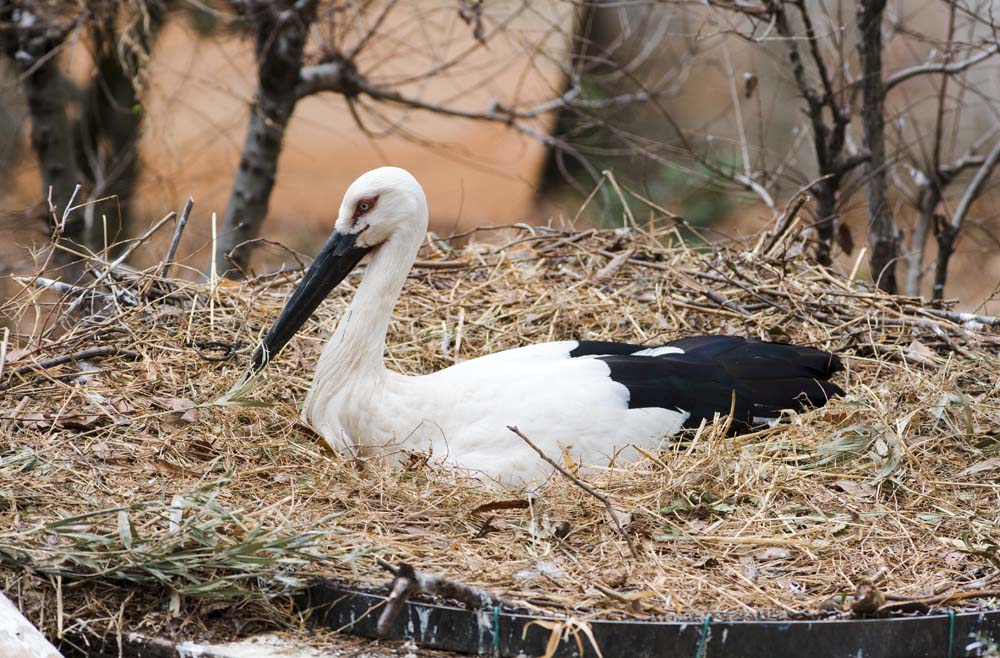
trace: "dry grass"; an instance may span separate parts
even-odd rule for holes
[[[633,560],[602,505],[558,474],[536,491],[500,490],[413,456],[402,468],[333,454],[297,417],[314,360],[347,303],[359,275],[352,275],[268,370],[257,408],[208,406],[238,378],[249,351],[282,305],[298,275],[284,272],[237,284],[198,284],[119,270],[54,302],[31,282],[0,310],[33,331],[2,341],[0,408],[0,561],[8,590],[52,633],[88,623],[136,629],[136,619],[175,630],[209,624],[214,610],[236,606],[242,619],[296,625],[283,595],[315,573],[363,583],[386,582],[376,556],[486,588],[529,608],[638,616],[704,613],[795,616],[818,614],[828,600],[871,578],[893,606],[911,596],[926,604],[997,605],[1000,438],[997,328],[920,306],[918,299],[892,298],[808,264],[791,236],[772,247],[694,249],[682,245],[673,231],[574,232],[522,227],[474,235],[471,242],[429,241],[397,307],[388,342],[389,367],[414,374],[517,345],[564,338],[609,339],[653,343],[692,333],[719,332],[798,342],[834,350],[845,356],[847,398],[752,435],[726,439],[723,419],[670,448],[634,463],[597,467],[582,475],[613,502],[640,556]],[[91,357],[43,368],[40,362],[92,348]],[[63,311],[83,295],[71,317]]]

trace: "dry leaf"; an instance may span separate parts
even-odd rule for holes
[[[739,557],[739,563],[743,573],[749,582],[755,582],[758,580],[759,572],[759,568],[756,560],[752,557],[748,555],[744,555]]]
[[[782,547],[767,547],[756,551],[753,554],[756,559],[762,562],[787,559],[791,557],[792,553],[789,549]]]
[[[110,458],[114,455],[114,452],[108,444],[104,442],[99,442],[89,447],[88,453],[101,460],[106,460]]]
[[[1000,458],[995,457],[977,463],[965,469],[959,473],[959,476],[967,476],[986,471],[1000,469]]]
[[[601,578],[605,585],[612,588],[619,588],[626,585],[628,578],[628,572],[624,569],[608,569],[601,574]]]
[[[841,479],[834,482],[834,486],[846,493],[852,496],[860,498],[869,498],[874,495],[875,489],[872,485],[866,482],[858,482],[853,480]]]
[[[164,460],[154,460],[153,465],[162,475],[171,476],[201,477],[202,473],[196,472],[192,470],[184,468]]]
[[[634,253],[634,250],[628,250],[617,255],[607,264],[596,272],[592,278],[590,283],[602,283],[612,278],[622,267]]]
[[[27,429],[44,429],[52,426],[51,419],[44,414],[37,412],[22,412],[16,419],[17,423]]]
[[[543,658],[552,658],[556,653],[561,642],[572,637],[577,646],[578,655],[584,655],[584,647],[580,635],[585,636],[598,658],[604,657],[594,637],[589,623],[575,618],[570,618],[562,620],[533,620],[526,625],[522,632],[522,640],[526,637],[528,629],[534,624],[550,631],[550,635]]]
[[[119,414],[129,414],[134,412],[134,407],[122,397],[118,397],[111,400],[111,405]]]
[[[103,417],[95,414],[74,414],[57,418],[56,424],[61,428],[81,431],[87,431],[93,429],[98,426]]]
[[[29,350],[21,349],[12,349],[7,352],[5,363],[8,365],[12,365],[23,359],[31,352]]]
[[[905,356],[907,360],[927,365],[936,365],[936,356],[934,352],[919,340],[913,339],[906,349]]]
[[[167,407],[173,412],[166,415],[166,421],[174,425],[181,426],[191,424],[197,420],[197,409],[195,403],[186,398],[172,398],[165,400]],[[162,403],[164,400],[158,400]]]

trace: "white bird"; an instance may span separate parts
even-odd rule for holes
[[[432,457],[506,482],[534,483],[547,476],[551,469],[507,426],[516,426],[548,456],[559,459],[565,449],[583,464],[603,465],[629,445],[655,450],[670,434],[733,411],[733,431],[742,431],[787,409],[821,406],[841,389],[827,379],[842,367],[837,356],[812,348],[722,336],[689,337],[654,347],[611,342],[565,341],[538,344],[487,355],[423,376],[406,376],[387,369],[384,362],[385,340],[391,314],[427,231],[428,208],[424,191],[413,176],[401,168],[383,167],[363,174],[347,189],[332,233],[253,356],[247,377],[255,375],[280,351],[324,299],[366,255],[369,262],[353,300],[319,358],[301,416],[337,451],[397,454],[407,450],[431,452]]]

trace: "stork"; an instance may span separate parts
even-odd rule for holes
[[[429,210],[423,188],[408,171],[386,166],[361,175],[346,191],[333,231],[254,354],[245,377],[252,377],[277,355],[330,292],[367,256],[368,264],[355,296],[319,357],[301,415],[335,450],[399,455],[408,450],[429,452],[435,458],[501,481],[530,484],[548,476],[550,468],[508,426],[516,426],[548,455],[560,456],[567,449],[581,464],[602,465],[630,445],[650,450],[678,431],[731,412],[731,432],[744,432],[786,410],[821,406],[842,390],[828,379],[843,367],[836,355],[813,348],[724,336],[691,336],[656,346],[570,340],[537,344],[486,355],[423,376],[407,376],[385,368],[385,340],[393,309],[426,234]]]

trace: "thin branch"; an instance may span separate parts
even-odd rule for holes
[[[193,198],[189,197],[186,202],[181,214],[162,266],[160,272],[161,279],[166,276],[175,256],[181,237],[193,207]]]
[[[935,316],[961,324],[972,323],[978,323],[993,327],[1000,327],[1000,317],[975,314],[966,312],[962,312],[950,311],[939,309],[920,307],[918,312]]]
[[[345,82],[345,60],[336,59],[323,63],[304,67],[300,70],[299,81],[295,90],[296,98],[301,99],[312,94],[323,92],[345,93],[347,89]]]
[[[384,7],[372,25],[365,33],[359,41],[347,54],[347,59],[353,61],[357,56],[362,51],[379,29],[385,20],[396,5],[399,0],[390,0]]]
[[[895,86],[914,77],[929,74],[944,74],[948,75],[962,72],[1000,52],[1000,44],[996,44],[991,47],[966,59],[951,63],[944,62],[919,65],[904,69],[886,78],[883,87],[883,92],[887,94]]]
[[[802,17],[810,50],[811,55],[820,78],[824,91],[824,97],[822,100],[827,103],[834,103],[834,94],[828,71],[824,60],[818,48],[819,40],[813,25],[811,17],[804,0],[797,0],[793,3],[797,7]]]
[[[867,162],[871,159],[871,154],[867,152],[862,152],[853,155],[841,161],[836,168],[835,175],[840,176],[846,175],[855,168]]]
[[[633,558],[638,559],[639,554],[631,539],[625,531],[609,499],[582,480],[572,474],[558,463],[549,457],[534,443],[515,426],[508,426],[508,429],[519,437],[543,459],[574,484],[603,503],[616,531],[626,543]]]
[[[34,363],[25,365],[14,370],[14,375],[23,375],[36,370],[44,370],[69,363],[113,355],[119,355],[132,360],[138,360],[143,357],[137,352],[112,345],[87,348],[70,354],[62,355]]]
[[[984,185],[989,179],[1000,158],[1000,140],[998,140],[977,171],[962,197],[949,223],[956,232],[959,230],[972,204],[980,194]]]
[[[981,166],[985,161],[985,156],[974,154],[969,154],[952,163],[948,164],[942,166],[940,171],[942,176],[949,180],[954,178],[960,174],[963,170]]]
[[[763,186],[746,175],[735,174],[731,177],[734,181],[744,186],[749,190],[755,193],[766,206],[773,212],[777,211],[775,202],[769,192]]]

